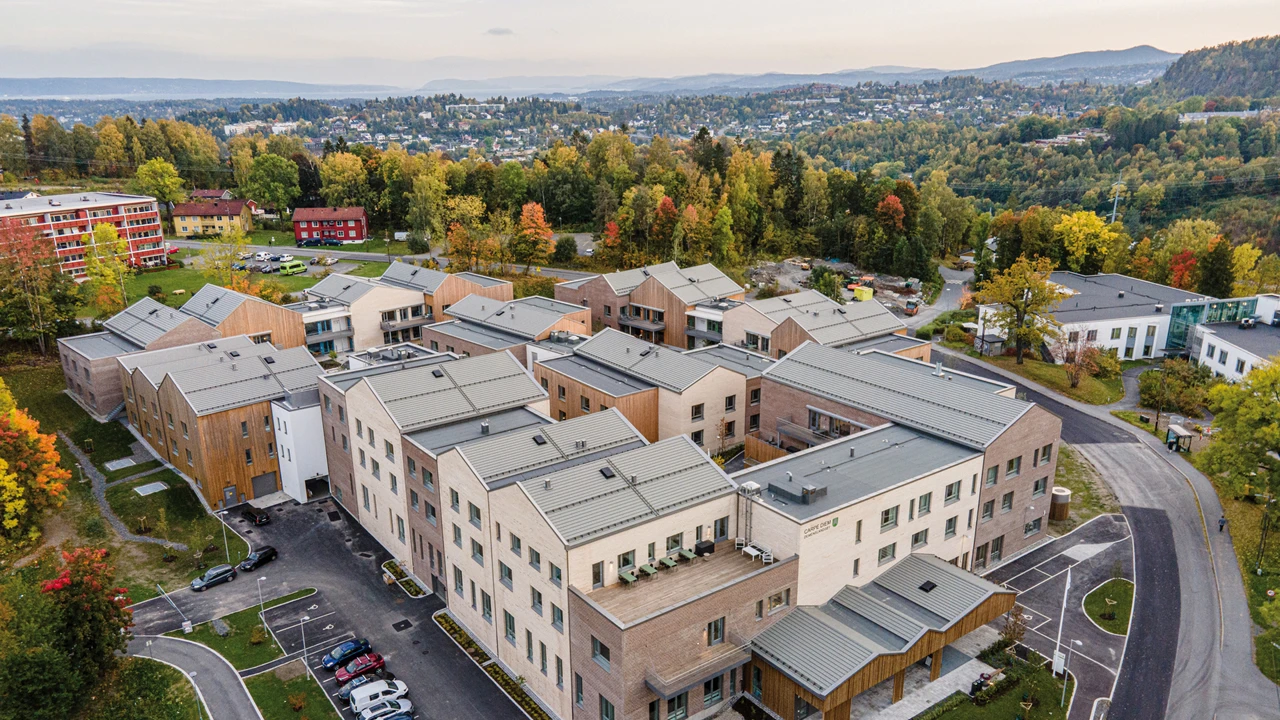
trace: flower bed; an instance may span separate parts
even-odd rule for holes
[[[535,720],[551,720],[550,716],[533,700],[523,688],[521,681],[512,678],[495,663],[484,666],[484,669],[525,713]]]
[[[397,561],[393,559],[394,560],[389,560],[382,564],[383,570],[392,576],[397,582],[406,578],[408,574],[402,569]]]
[[[434,616],[436,623],[459,644],[468,655],[479,664],[489,663],[490,658],[485,651],[478,646],[471,637],[446,614],[442,612]]]
[[[401,588],[412,598],[420,598],[426,595],[425,591],[416,581],[407,577],[398,581]]]

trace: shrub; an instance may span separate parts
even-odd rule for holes
[[[88,540],[101,540],[107,536],[107,528],[101,517],[97,516],[89,516],[81,525],[79,529],[81,535]]]
[[[157,284],[149,284],[147,290],[147,295],[150,297],[155,298],[162,295],[163,291],[162,287]]]
[[[295,712],[299,712],[306,706],[306,695],[303,693],[294,693],[287,696],[287,701],[291,709]]]
[[[947,326],[944,332],[944,341],[954,343],[962,343],[968,338],[967,334],[961,326],[952,324]]]
[[[415,233],[411,233],[407,240],[407,248],[410,254],[421,254],[428,253],[430,249],[429,241]]]
[[[1093,359],[1096,369],[1094,376],[1103,379],[1113,379],[1121,374],[1122,367],[1121,362],[1117,354],[1109,352],[1100,352]]]
[[[575,238],[570,235],[562,235],[556,241],[551,260],[559,266],[569,265],[575,262],[577,258],[577,244]]]
[[[268,633],[263,625],[255,625],[251,631],[249,639],[250,644],[255,646],[260,645],[266,641],[268,637]]]

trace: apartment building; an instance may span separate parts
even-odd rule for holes
[[[699,447],[714,455],[743,441],[748,404],[747,376],[729,366],[704,361],[612,329],[607,329],[572,348],[572,355],[535,362],[533,372],[550,396],[550,413],[557,421],[617,407],[650,442],[685,434]]]
[[[209,202],[191,202],[175,204],[172,211],[175,235],[179,237],[210,236],[220,235],[233,230],[237,230],[247,233],[253,229],[253,209],[251,203],[245,200],[224,200],[220,199]]]
[[[685,355],[704,362],[726,368],[743,376],[746,380],[744,397],[746,401],[745,418],[745,435],[757,435],[760,425],[760,409],[762,402],[761,378],[764,372],[776,362],[769,357],[738,347],[720,344],[687,351]]]
[[[528,365],[527,345],[549,339],[553,333],[586,336],[591,334],[590,313],[589,309],[539,296],[526,297],[518,300],[498,301],[480,295],[469,295],[450,306],[444,315],[452,319],[423,327],[422,343],[434,350],[470,355],[509,351],[524,365]]]
[[[545,393],[509,352],[460,359],[443,354],[328,374],[319,379],[325,447],[333,496],[405,567],[438,591],[443,570],[443,538],[439,521],[441,504],[436,458],[439,452],[467,439],[489,434],[492,428],[504,428],[545,418]]]
[[[316,404],[308,401],[308,392],[315,389],[321,368],[303,348],[280,349],[242,336],[126,356],[118,360],[131,426],[155,453],[191,479],[209,507],[222,508],[282,490],[280,450],[276,427],[287,436],[289,488],[296,499],[306,500],[305,481],[327,473],[314,462],[302,462],[295,451],[312,452],[319,440]]]
[[[101,224],[111,224],[128,244],[128,263],[135,268],[165,263],[165,251],[162,225],[155,198],[149,196],[102,192],[88,192],[5,199],[0,206],[0,222],[15,222],[39,236],[53,247],[61,272],[80,280],[85,278],[85,256],[91,249],[93,228]]]
[[[368,237],[368,224],[366,212],[363,207],[321,207],[319,208],[296,208],[291,216],[296,243],[301,244],[308,241],[336,240],[344,244],[364,242]]]
[[[981,470],[969,476],[970,490],[977,488],[980,508],[973,533],[972,555],[966,569],[977,570],[991,565],[1044,537],[1060,439],[1061,419],[1036,404],[1016,399],[1010,386],[878,351],[851,353],[806,342],[763,373],[760,443],[747,442],[748,460],[772,460],[787,452],[819,445],[891,422],[982,452]]]
[[[260,342],[271,342],[278,347],[292,347],[300,344],[302,335],[301,318],[297,314],[263,300],[207,284],[181,307],[175,310],[146,296],[106,321],[103,331],[58,339],[59,354],[69,394],[92,416],[100,422],[106,421],[122,408],[124,393],[117,370],[117,359],[130,354],[245,334]]]
[[[379,279],[383,284],[417,290],[423,294],[428,315],[436,319],[445,319],[444,314],[453,304],[470,295],[477,295],[497,301],[510,301],[514,299],[513,286],[510,282],[470,272],[448,273],[396,260],[387,269]]]
[[[333,273],[305,291],[306,299],[284,306],[301,315],[308,350],[317,355],[333,353],[340,355],[367,348],[403,342],[416,342],[421,339],[423,326],[434,320],[424,303],[422,294],[416,291],[384,284],[372,279]]]
[[[739,346],[779,359],[806,341],[833,347],[854,347],[891,337],[895,338],[894,353],[929,361],[930,342],[908,337],[906,325],[886,307],[874,299],[840,304],[813,289],[790,294],[745,302],[723,300],[701,303],[690,314],[690,332],[707,341]]]
[[[742,301],[745,297],[744,289],[714,266],[707,264],[682,269],[674,262],[660,264],[560,283],[555,287],[555,299],[590,308],[593,324],[622,331],[656,344],[688,349],[719,342],[693,333],[687,317],[698,305],[723,300]]]

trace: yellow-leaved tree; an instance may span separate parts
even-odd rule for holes
[[[1119,233],[1106,224],[1097,214],[1086,211],[1079,211],[1064,216],[1054,228],[1055,233],[1061,238],[1066,254],[1066,262],[1073,271],[1092,273],[1098,271],[1112,246],[1119,237]]]
[[[128,303],[124,281],[134,272],[129,264],[129,241],[120,237],[114,225],[100,223],[94,227],[92,234],[84,236],[87,285],[91,301],[99,310],[102,315],[113,315],[124,309]]]
[[[1049,280],[1054,266],[1052,258],[1040,257],[1030,261],[1024,254],[1006,270],[994,273],[975,294],[977,304],[996,306],[987,317],[987,326],[1002,330],[1007,342],[1014,342],[1016,349],[1016,363],[1023,364],[1023,351],[1058,337],[1058,325],[1051,312],[1061,299],[1054,284]]]

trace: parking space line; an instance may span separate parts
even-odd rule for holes
[[[1115,670],[1079,650],[1072,650],[1072,657],[1082,657],[1097,665],[1113,675],[1117,674]],[[1051,643],[1056,643],[1056,640],[1034,629],[1031,630]]]

